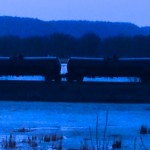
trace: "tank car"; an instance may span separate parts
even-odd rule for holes
[[[61,65],[58,58],[56,57],[26,57],[18,56],[16,57],[0,57],[0,76],[6,76],[10,75],[15,76],[22,76],[31,75],[31,76],[35,75],[39,75],[44,76],[46,81],[52,81],[50,80],[61,81],[60,74]]]
[[[82,81],[84,77],[138,77],[140,78],[142,82],[146,82],[150,81],[150,58],[118,58],[116,57],[107,59],[101,58],[89,58],[75,57],[71,57],[68,62],[67,67],[67,79],[69,82],[72,81],[76,80],[81,82]]]

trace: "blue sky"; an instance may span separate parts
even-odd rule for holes
[[[102,21],[123,22],[130,22],[138,25],[139,26],[150,26],[150,0],[0,0],[0,16],[11,16],[28,17],[37,18],[43,20],[83,20]]]

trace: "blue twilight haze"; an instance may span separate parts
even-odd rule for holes
[[[122,22],[130,22],[138,25],[139,26],[150,26],[150,10],[149,8],[150,4],[150,0],[0,0],[0,16],[9,16],[28,17],[37,18],[43,20],[84,20],[101,21]]]

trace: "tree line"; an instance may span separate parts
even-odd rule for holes
[[[24,56],[56,56],[60,58],[68,58],[72,56],[83,57],[111,57],[115,55],[115,56],[122,57],[150,57],[150,36],[142,36],[142,35],[131,37],[120,36],[107,38],[108,39],[102,39],[97,35],[93,33],[90,33],[86,34],[79,38],[64,34],[56,33],[48,36],[38,37],[39,36],[34,37],[22,38],[14,36],[10,36],[0,37],[0,56],[15,56],[19,54],[23,55]]]

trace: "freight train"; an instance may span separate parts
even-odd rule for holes
[[[96,58],[76,57],[72,57],[68,60],[67,65],[67,73],[62,75],[60,72],[61,72],[61,65],[60,60],[56,57],[24,57],[20,56],[18,57],[0,57],[0,76],[6,76],[10,75],[14,76],[37,75],[44,76],[46,81],[52,81],[50,80],[58,81],[56,82],[61,81],[62,76],[63,78],[65,77],[68,82],[74,82],[72,81],[82,82],[84,77],[136,77],[140,78],[141,82],[149,82],[150,80],[150,58],[119,58],[115,57],[106,59],[104,58]]]
[[[58,58],[56,57],[23,57],[20,55],[21,56],[13,57],[0,57],[0,76],[30,76],[37,75],[44,76],[45,80],[48,81],[54,80],[56,81],[60,81],[61,79],[60,73],[61,67],[61,65]]]
[[[146,82],[150,81],[150,58],[121,58],[115,57],[106,59],[104,58],[87,58],[77,57],[74,57],[70,58],[67,64],[67,68],[68,72],[67,76],[67,80],[70,82],[75,80],[80,82],[84,80],[82,79],[85,77],[136,77],[140,78],[141,83],[142,82]]]

